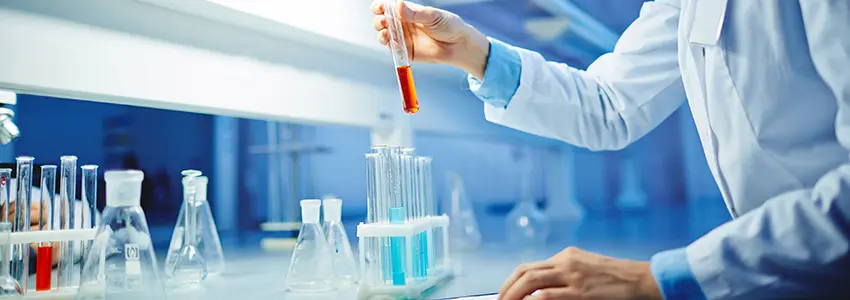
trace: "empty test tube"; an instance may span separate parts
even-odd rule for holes
[[[60,156],[61,166],[60,197],[61,216],[60,214],[60,229],[75,229],[75,209],[76,187],[76,168],[77,156]],[[74,242],[71,241],[61,242],[60,251],[60,265],[58,271],[58,276],[57,283],[60,288],[73,286],[74,272],[73,273],[74,262]]]
[[[24,156],[16,158],[17,166],[17,198],[15,202],[15,208],[13,228],[15,232],[25,232],[29,231],[30,225],[30,219],[32,188],[32,174],[34,158]],[[23,286],[29,286],[29,264],[30,252],[28,243],[14,245],[15,249],[12,262],[12,275]]]
[[[81,167],[82,173],[82,198],[83,204],[81,216],[81,223],[83,228],[97,228],[97,191],[98,169],[98,165],[85,165]],[[86,253],[91,247],[92,241],[86,241],[81,244],[81,257],[86,257]]]

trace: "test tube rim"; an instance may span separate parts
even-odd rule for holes
[[[65,156],[60,156],[60,161],[78,160],[78,157],[73,155],[63,155]]]
[[[20,163],[21,162],[25,162],[29,161],[30,162],[34,161],[35,158],[31,156],[19,156],[17,157],[16,158],[16,162]]]
[[[83,170],[96,170],[100,167],[98,165],[88,164],[80,167],[82,171]]]

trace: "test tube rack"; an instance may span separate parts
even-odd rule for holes
[[[381,223],[360,223],[357,228],[357,235],[359,239],[360,283],[358,298],[367,299],[373,296],[383,296],[400,297],[406,299],[416,299],[421,297],[422,293],[453,276],[453,269],[449,255],[448,235],[449,217],[445,215],[429,216],[399,224]],[[388,251],[391,242],[400,242],[402,257],[400,263],[393,262]],[[417,245],[417,237],[424,233],[427,235],[425,250]],[[426,257],[425,262],[417,258]],[[401,278],[396,276],[402,274]]]
[[[96,228],[87,228],[85,229],[69,229],[21,232],[11,232],[10,239],[12,245],[48,242],[74,242],[78,241],[83,242],[94,240],[97,230]],[[30,288],[29,285],[24,286],[25,283],[21,283],[26,292],[23,299],[50,300],[71,300],[75,298],[79,289],[74,287],[60,289],[55,287],[48,291],[44,291],[36,292],[34,288]],[[30,275],[30,281],[34,283],[34,275]]]

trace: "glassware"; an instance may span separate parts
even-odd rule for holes
[[[194,180],[196,187],[196,199],[198,202],[198,208],[196,212],[199,214],[197,218],[198,225],[196,229],[198,237],[196,247],[204,258],[207,265],[208,275],[219,275],[225,272],[226,264],[221,242],[213,216],[212,210],[208,201],[207,194],[209,179],[205,176],[200,176]]]
[[[393,56],[397,74],[398,81],[401,93],[403,99],[404,111],[409,114],[416,114],[419,110],[419,103],[409,59],[408,51],[406,45],[402,22],[396,8],[400,0],[384,0],[384,6],[385,16],[387,19],[390,38],[389,43]]]
[[[641,185],[641,175],[634,159],[629,157],[624,160],[622,166],[620,176],[620,193],[617,198],[617,205],[620,210],[637,210],[645,208],[648,202],[648,197]]]
[[[166,299],[145,215],[140,205],[141,185],[144,175],[141,170],[107,171],[104,175],[106,183],[106,205],[91,248],[84,259],[80,286],[76,299],[80,300],[97,299]]]
[[[81,167],[83,180],[82,185],[82,197],[83,213],[81,213],[82,228],[97,228],[97,195],[98,165],[85,165]],[[88,241],[81,244],[81,256],[85,258],[85,254],[91,247],[91,241]]]
[[[13,296],[23,296],[24,291],[18,280],[17,280],[9,274],[9,262],[11,258],[11,238],[12,224],[8,222],[2,222],[0,225],[0,297]]]
[[[208,272],[206,262],[201,254],[195,246],[198,242],[197,227],[199,201],[197,201],[197,190],[195,180],[201,175],[201,171],[191,170],[186,170],[182,173],[184,176],[182,181],[184,190],[184,199],[181,211],[183,211],[182,218],[178,218],[178,223],[183,223],[182,230],[178,230],[182,227],[177,225],[171,242],[171,246],[167,255],[165,268],[167,276],[171,278],[173,284],[184,286],[193,286],[198,284],[206,278]]]
[[[59,158],[61,163],[60,200],[61,213],[60,216],[60,229],[72,229],[75,227],[76,189],[76,170],[77,156],[63,156]],[[75,260],[74,249],[76,242],[61,242],[59,248],[61,253],[58,271],[58,283],[59,288],[74,286],[74,264]]]
[[[204,259],[206,263],[208,276],[213,275],[219,275],[223,273],[225,269],[225,260],[220,240],[212,214],[207,197],[208,178],[204,176],[199,176],[194,180],[196,192],[195,198],[198,203],[196,220],[196,237],[194,246]],[[185,221],[178,221],[174,230],[166,261],[165,271],[168,276],[172,275],[174,264],[183,244],[183,238],[185,234]],[[178,215],[178,220],[185,220],[186,209],[185,200]]]
[[[52,222],[53,218],[56,180],[57,166],[53,165],[45,165],[41,167],[41,198],[39,206],[39,216],[38,227],[40,231],[47,230],[54,230],[56,224]],[[43,291],[52,289],[52,271],[54,252],[55,248],[53,242],[38,242],[36,261],[36,291]]]
[[[341,283],[347,285],[352,285],[357,284],[359,279],[356,261],[346,232],[341,220],[341,216],[342,200],[337,198],[329,198],[323,200],[324,220],[323,228],[330,247],[330,251],[334,269],[336,272],[336,276]]]
[[[466,194],[463,180],[459,174],[455,172],[450,172],[448,178],[449,194],[446,198],[446,202],[444,206],[447,214],[451,219],[452,224],[449,228],[449,237],[451,246],[456,249],[461,250],[473,250],[478,248],[483,240],[480,233],[476,216],[471,203]]]
[[[287,289],[292,292],[306,292],[310,293],[330,291],[335,289],[336,272],[333,265],[329,246],[319,223],[321,200],[307,199],[300,202],[302,213],[302,223],[295,247],[292,255],[285,282]]]
[[[32,174],[34,157],[16,157],[17,165],[17,197],[15,201],[15,209],[13,225],[13,231],[18,232],[25,232],[29,231],[31,224],[30,213],[32,206]],[[30,246],[28,243],[18,244],[13,246],[13,255],[11,273],[14,278],[25,287],[29,286],[29,272]],[[25,288],[24,293],[27,293]]]
[[[519,193],[519,200],[517,204],[507,216],[507,221],[506,232],[509,243],[516,248],[527,249],[537,249],[544,245],[548,236],[549,226],[549,218],[538,207],[533,195],[530,183],[532,167],[531,161],[523,149],[519,149],[514,153],[518,167]]]

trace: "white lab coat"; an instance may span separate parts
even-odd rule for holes
[[[639,18],[625,31],[614,51],[599,58],[585,71],[545,60],[540,54],[518,48],[523,63],[519,86],[507,108],[485,104],[486,119],[495,123],[592,149],[620,149],[643,136],[688,100],[710,168],[732,215],[736,218],[687,247],[688,262],[707,299],[756,299],[800,295],[811,296],[850,282],[850,155],[850,13],[850,1],[844,0],[730,0],[721,19],[722,30],[715,44],[699,44],[692,42],[694,36],[718,29],[693,27],[698,12],[696,0],[659,0],[645,3]]]

